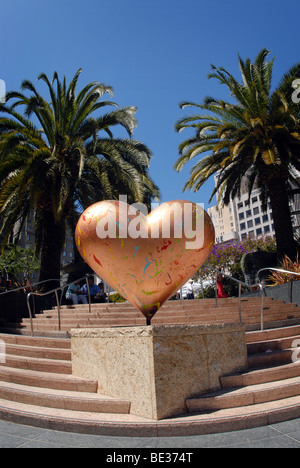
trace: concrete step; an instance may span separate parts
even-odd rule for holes
[[[264,322],[264,327],[269,329],[274,328],[283,327],[287,327],[295,324],[296,322],[299,323],[299,318],[294,320],[284,320],[273,322]],[[50,335],[55,335],[58,331],[58,325],[54,325],[47,327],[43,326],[34,328],[34,334],[40,336],[45,334]],[[71,330],[77,328],[95,328],[94,325],[83,324],[81,327],[77,325],[70,328],[69,326],[62,326],[60,333],[70,336]],[[247,324],[247,331],[259,330],[261,325],[257,323]],[[101,328],[114,327],[121,326],[120,323],[116,324],[109,324],[111,325],[105,324],[98,325],[97,328]],[[22,333],[29,335],[31,334],[30,328],[23,328]],[[203,320],[203,321],[199,320],[196,324],[201,325],[207,325],[207,321]],[[210,324],[217,324],[222,323],[219,321],[211,321]],[[142,323],[142,325],[146,325],[145,319]],[[126,326],[135,326],[135,324],[130,324]],[[180,323],[186,324],[186,322],[182,322]],[[230,321],[226,322],[230,324]]]
[[[227,389],[212,393],[207,396],[196,398],[191,398],[186,401],[188,410],[190,412],[216,411],[221,409],[234,408],[259,404],[299,396],[300,392],[300,377],[293,378],[272,382],[234,389],[228,391]]]
[[[182,316],[164,317],[158,314],[152,319],[152,324],[193,323],[197,324],[222,323],[231,323],[240,321],[237,313],[226,315],[220,313],[214,316],[210,315]],[[125,326],[130,326],[145,325],[145,317],[141,314],[139,318],[132,319],[128,318],[124,319],[117,318],[101,319],[92,319],[68,321],[61,320],[61,331],[67,332],[74,328],[80,327],[80,328],[96,326],[94,327]],[[272,327],[279,327],[299,323],[300,321],[300,310],[297,314],[283,313],[274,313],[264,316],[264,323],[267,325],[273,323]],[[34,319],[34,330],[45,331],[54,331],[59,329],[58,320],[38,320]],[[247,317],[242,316],[242,319],[249,329],[258,329],[260,326],[260,314]],[[30,321],[23,320],[23,330],[30,330]],[[295,321],[292,324],[291,319]]]
[[[298,326],[300,322],[300,318],[284,319],[273,321],[272,321],[270,317],[270,320],[264,321],[264,331],[281,328],[283,329],[285,328],[289,328],[293,326]],[[257,322],[250,324],[246,324],[247,332],[260,332],[261,330],[261,324]]]
[[[67,390],[81,392],[89,392],[96,393],[98,385],[97,381],[76,377],[69,374],[63,374],[52,372],[43,372],[34,370],[22,369],[7,366],[0,364],[0,381],[13,383],[37,387],[52,389]]]
[[[75,411],[64,409],[49,408],[31,405],[0,399],[0,418],[21,424],[35,426],[55,430],[100,435],[142,437],[162,437],[185,436],[218,433],[269,425],[300,417],[300,397],[296,396],[271,402],[252,405],[239,408],[229,408],[202,414],[190,414],[160,421],[154,421],[129,414],[96,413]]]
[[[138,311],[129,313],[123,311],[117,312],[94,312],[90,313],[86,312],[66,313],[61,313],[60,318],[62,322],[73,322],[83,320],[91,320],[98,319],[103,320],[116,319],[120,320],[127,319],[135,320],[140,318],[142,314]],[[217,315],[220,316],[238,316],[238,308],[229,308],[198,309],[192,308],[184,310],[183,309],[163,311],[159,310],[153,318],[171,318],[180,316],[181,317],[206,316],[208,317]],[[275,314],[291,314],[299,316],[300,309],[288,304],[283,307],[277,305],[271,308],[264,308],[264,316],[269,316]],[[58,321],[58,317],[57,313],[45,313],[36,316],[34,320],[37,322],[53,320],[57,322]],[[253,307],[242,310],[242,317],[257,317],[260,313],[260,309],[257,307]],[[23,319],[23,323],[29,323],[30,319]]]
[[[257,368],[274,366],[293,362],[297,353],[297,349],[300,344],[300,327],[297,326],[278,329],[268,331],[268,333],[263,332],[257,333],[247,333],[248,366],[253,369]],[[249,342],[251,338],[255,340],[253,342]],[[261,340],[263,337],[268,339]]]
[[[90,315],[90,316],[95,315],[102,317],[115,315],[126,316],[137,316],[141,313],[134,308],[131,309],[122,307],[109,309],[100,309],[94,305],[93,305],[90,313],[89,309],[78,306],[72,310],[66,309],[61,309],[60,313],[62,317],[70,317]],[[159,311],[159,314],[164,315],[182,313],[186,314],[197,313],[203,311],[209,311],[212,313],[222,310],[229,312],[233,310],[238,312],[238,303],[232,304],[229,303],[216,307],[215,303],[205,306],[201,304],[196,305],[190,302],[189,305],[182,304],[181,307],[174,307],[168,306],[166,309],[163,305]],[[293,309],[297,308],[297,305],[293,303],[286,304],[278,301],[267,304],[264,305],[264,310],[287,309]],[[260,303],[241,303],[241,311],[247,313],[247,311],[260,310]],[[48,311],[45,311],[41,314],[37,314],[36,318],[41,316],[50,317],[57,317],[58,313],[57,310],[52,310]]]
[[[268,350],[263,353],[258,353],[248,356],[248,363],[249,369],[264,368],[266,367],[280,365],[286,363],[291,363],[294,349],[284,349],[282,350]]]
[[[71,339],[62,338],[64,332],[68,333],[71,328],[111,326],[145,324],[145,317],[128,304],[120,306],[103,304],[89,315],[87,305],[75,311],[62,308],[61,321],[62,332],[58,332],[57,311],[51,310],[37,316],[34,320],[34,329],[39,335],[55,333],[60,334],[55,338],[5,334],[0,336],[6,347],[6,362],[0,364],[0,418],[43,427],[99,434],[121,435],[188,435],[240,429],[282,421],[300,416],[300,361],[291,362],[296,349],[295,343],[300,337],[300,308],[269,299],[265,301],[264,320],[270,329],[263,331],[251,331],[246,334],[249,366],[248,371],[220,378],[223,391],[187,400],[187,407],[190,413],[169,420],[152,421],[130,415],[130,402],[97,394],[98,381],[73,377],[71,365]],[[238,321],[238,298],[219,300],[219,308],[215,309],[215,301],[171,301],[155,315],[152,324],[173,323],[225,323]],[[242,317],[249,329],[260,326],[260,299],[256,298],[242,302]],[[30,322],[25,319],[21,331],[29,334]]]
[[[5,349],[6,354],[18,356],[24,356],[42,359],[61,360],[67,361],[71,361],[71,350],[69,349],[50,348],[33,346],[23,345],[6,344]]]
[[[6,354],[5,359],[5,363],[2,362],[2,366],[6,366],[11,367],[23,369],[34,370],[42,372],[54,372],[58,374],[68,374],[72,372],[72,367],[71,360],[67,361],[55,359],[39,358],[25,356]]]
[[[257,341],[252,343],[248,343],[247,346],[248,352],[248,356],[254,354],[263,353],[267,353],[280,350],[284,350],[290,348],[295,348],[300,342],[300,333],[299,335],[284,337],[271,340],[261,341]]]
[[[204,308],[197,308],[191,307],[187,309],[168,310],[168,311],[159,310],[156,315],[157,316],[167,317],[181,315],[186,316],[207,314],[207,316],[219,314],[228,315],[238,313],[238,307]],[[103,318],[101,319],[110,318],[137,318],[142,314],[138,311],[128,312],[121,310],[119,311],[106,312],[94,311],[90,313],[87,311],[77,311],[73,313],[63,312],[60,315],[61,319],[70,320],[85,318]],[[300,309],[292,304],[287,304],[281,305],[275,304],[271,307],[264,307],[264,315],[269,315],[273,313],[278,313],[283,312],[296,314]],[[53,319],[58,320],[58,314],[51,311],[36,315],[35,320],[40,320]],[[260,308],[256,306],[253,306],[242,309],[242,315],[248,316],[260,314]],[[29,321],[29,318],[24,320]]]
[[[215,299],[208,299],[206,300],[197,300],[189,301],[185,300],[181,301],[169,301],[162,306],[160,310],[161,313],[166,313],[171,311],[197,309],[195,310],[208,309],[216,309],[216,303]],[[110,313],[115,312],[138,313],[135,307],[128,303],[120,303],[118,304],[92,304],[91,309],[92,313]],[[75,306],[61,306],[60,308],[61,314],[82,313],[89,313],[89,306],[86,305],[79,304]],[[238,307],[239,302],[238,298],[228,298],[226,299],[218,299],[218,308],[227,308]],[[242,308],[253,307],[260,305],[260,298],[251,298],[249,299],[242,299],[241,304]],[[271,298],[266,297],[264,300],[264,306],[268,307],[272,305],[287,305],[283,300],[277,300],[275,301]],[[57,306],[52,309],[43,311],[51,316],[51,312],[57,314]]]
[[[69,410],[80,411],[106,413],[128,414],[130,411],[130,402],[125,400],[113,398],[95,393],[83,392],[78,392],[66,390],[61,390],[28,386],[19,384],[3,382],[0,381],[0,399],[17,402],[22,404]]]
[[[15,327],[15,323],[5,323],[3,327],[0,327],[0,335],[5,334],[15,335],[22,336],[32,336],[31,328],[29,326],[25,326]],[[33,332],[35,337],[60,338],[69,339],[70,335],[69,330],[64,331],[54,330],[47,330],[43,331],[39,331],[38,333]]]
[[[300,335],[300,325],[293,325],[295,326],[283,327],[275,328],[262,331],[258,331],[248,332],[246,336],[247,343],[261,342],[285,338],[288,337]]]
[[[71,349],[71,343],[70,339],[65,338],[45,337],[40,337],[14,334],[10,334],[0,333],[0,340],[4,341],[7,344],[11,344],[27,346],[36,347],[39,349],[42,347],[46,348],[63,349]]]
[[[290,360],[295,349],[290,347],[291,342],[298,337],[300,324],[280,329],[276,328],[262,332],[253,332],[247,333],[250,366],[259,365],[263,367],[220,379],[223,389],[222,393],[187,400],[187,407],[191,413],[170,420],[152,421],[130,415],[130,402],[123,400],[113,399],[97,394],[98,383],[93,380],[77,378],[71,375],[71,366],[67,369],[64,365],[70,365],[70,359],[60,359],[60,352],[69,353],[71,344],[69,339],[0,335],[7,348],[6,365],[0,365],[0,418],[37,426],[99,434],[121,435],[188,435],[240,429],[282,421],[300,416],[300,362],[282,364],[286,360]],[[56,372],[55,365],[64,368],[66,373]],[[265,353],[271,345],[272,353]]]
[[[234,375],[221,377],[221,384],[222,388],[231,388],[244,387],[250,385],[254,385],[262,383],[272,382],[296,377],[300,377],[300,361],[296,361],[298,362],[294,362],[268,368],[261,369],[251,370]]]

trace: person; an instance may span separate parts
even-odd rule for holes
[[[77,305],[80,300],[82,303],[83,304],[87,304],[87,300],[86,296],[83,295],[79,285],[79,282],[75,282],[71,284],[70,284],[67,290],[66,295],[66,299],[69,299],[73,301],[73,305]]]
[[[225,293],[224,289],[223,282],[223,278],[220,267],[218,270],[217,279],[217,298],[226,298],[229,296]]]
[[[194,299],[193,282],[193,280],[190,280],[187,286],[187,299],[189,300]]]
[[[100,289],[99,285],[94,284],[94,280],[91,276],[91,278],[88,278],[89,290],[90,290],[91,302],[95,303],[100,302],[105,302],[106,296],[103,291],[103,290]],[[86,298],[87,296],[88,298],[88,291],[87,284],[86,284],[82,287],[82,291]]]

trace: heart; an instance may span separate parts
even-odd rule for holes
[[[75,240],[78,249],[85,262],[92,268],[94,272],[146,316],[148,324],[164,302],[168,299],[190,279],[205,261],[213,248],[215,237],[214,228],[210,218],[200,205],[182,200],[166,202],[160,205],[152,211],[147,216],[130,205],[122,201],[98,201],[83,212],[76,227]]]

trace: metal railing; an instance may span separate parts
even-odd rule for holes
[[[270,270],[284,273],[297,276],[300,276],[300,273],[293,272],[286,270],[278,268],[270,267],[266,267],[268,268],[263,268],[258,271],[257,274],[258,281],[260,282],[260,278],[259,277],[261,272],[266,271],[270,271]]]
[[[260,304],[260,325],[262,332],[264,328],[264,316],[263,312],[264,308],[264,298],[265,294],[263,285],[260,279],[260,274],[264,271],[276,271],[291,275],[300,276],[300,273],[292,272],[287,270],[271,267],[260,269],[257,273],[257,283],[250,285],[208,265],[204,265],[200,268],[207,268],[215,272],[215,280],[216,284],[215,289],[215,294],[216,306],[218,309],[217,284],[217,278],[219,274],[237,283],[238,285],[238,308],[240,324],[242,321],[241,293],[243,287],[253,291],[254,288],[259,288],[261,301]],[[61,302],[58,296],[58,292],[62,291],[75,282],[86,281],[89,301],[88,303],[89,307],[89,313],[91,313],[91,301],[90,290],[88,280],[89,278],[94,276],[94,274],[88,274],[76,280],[59,287],[46,292],[31,291],[27,295],[27,305],[29,313],[31,332],[32,336],[34,336],[33,321],[33,315],[30,303],[31,297],[36,296],[42,297],[53,294],[55,295],[58,312],[58,327],[61,331],[61,319],[60,314]],[[57,279],[51,279],[40,282],[5,291],[0,293],[0,296],[26,289],[36,287],[51,281],[61,281]]]
[[[241,290],[242,286],[243,286],[251,290],[254,288],[259,288],[260,292],[260,327],[262,332],[264,329],[264,300],[265,294],[264,287],[260,278],[261,273],[264,271],[275,271],[291,275],[292,276],[300,276],[300,273],[293,272],[286,270],[278,268],[273,267],[269,267],[263,268],[258,271],[256,275],[257,279],[257,283],[250,285],[222,272],[213,267],[204,264],[201,268],[208,268],[212,270],[216,273],[215,281],[216,281],[215,293],[216,297],[216,307],[218,307],[217,288],[217,276],[220,274],[225,277],[239,284],[239,296],[238,294],[239,302],[239,314],[240,322],[242,321],[241,300]]]
[[[292,276],[300,276],[300,274],[295,272],[293,272],[286,270],[278,268],[272,267],[268,267],[270,268],[263,268],[258,271],[257,274],[258,283],[261,285],[262,292],[261,297],[261,330],[263,330],[263,315],[264,299],[264,295],[265,295],[264,291],[263,286],[260,279],[260,274],[264,271],[275,271],[291,275]]]
[[[2,295],[8,294],[19,291],[24,290],[24,292],[28,292],[26,290],[30,288],[32,288],[48,282],[58,281],[60,284],[60,280],[56,279],[49,279],[36,283],[30,284],[16,288],[12,289],[9,289],[5,291],[0,293],[0,297]]]
[[[37,287],[43,284],[45,284],[49,282],[58,281],[60,284],[60,280],[56,279],[47,279],[49,280],[44,280],[39,282],[30,284],[16,288],[7,290],[0,293],[0,296],[2,296],[10,294],[15,292],[22,291],[25,293],[28,293],[28,289],[33,289],[31,288]],[[34,314],[35,312],[35,303],[34,305]]]
[[[94,274],[85,275],[85,276],[64,285],[49,291],[43,293],[35,292],[31,292],[27,294],[27,305],[29,313],[31,332],[32,336],[34,336],[33,321],[33,316],[31,307],[30,302],[31,297],[36,296],[42,297],[54,294],[56,298],[57,307],[58,311],[58,328],[61,332],[61,316],[60,318],[61,303],[58,296],[58,291],[62,291],[72,284],[78,282],[85,280],[86,282],[89,301],[89,313],[91,313],[91,301],[90,290],[88,281],[89,277],[93,277]]]
[[[263,310],[263,297],[264,293],[262,284],[260,283],[256,283],[252,285],[250,285],[246,283],[220,271],[213,267],[206,265],[204,265],[200,268],[207,268],[213,270],[215,273],[215,293],[216,307],[218,308],[217,285],[218,274],[223,276],[221,277],[225,277],[237,283],[238,283],[238,300],[239,298],[238,305],[239,316],[240,324],[242,321],[242,317],[241,298],[242,286],[251,290],[252,292],[253,288],[258,288],[260,289],[261,297],[261,327],[263,327],[263,316],[262,318]]]

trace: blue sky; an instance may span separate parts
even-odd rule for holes
[[[211,64],[224,67],[239,76],[237,56],[254,58],[263,47],[267,47],[276,58],[274,66],[274,86],[292,64],[300,60],[299,34],[300,0],[273,1],[267,0],[254,0],[247,2],[235,0],[67,0],[53,0],[49,2],[38,0],[0,0],[0,27],[1,49],[0,78],[6,81],[7,90],[18,90],[23,79],[29,79],[35,83],[38,75],[44,71],[50,78],[55,70],[70,80],[79,67],[83,69],[77,89],[92,81],[100,81],[114,88],[114,100],[121,106],[133,105],[138,107],[137,117],[139,123],[134,136],[148,146],[154,155],[150,169],[151,176],[161,189],[163,201],[179,199],[184,199],[202,203],[207,207],[214,203],[207,203],[214,185],[212,179],[197,193],[181,191],[188,177],[191,165],[178,174],[172,168],[178,156],[178,144],[190,135],[186,132],[177,135],[174,129],[174,123],[188,112],[179,109],[178,102],[185,100],[200,102],[207,94],[225,99],[229,98],[224,88],[214,80],[207,79]],[[37,88],[46,95],[46,89],[41,83]]]

